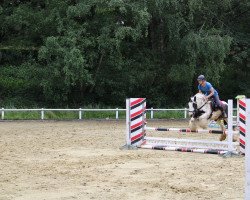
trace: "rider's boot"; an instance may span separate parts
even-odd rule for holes
[[[225,111],[222,106],[218,106],[219,110],[222,112],[222,116],[225,118],[227,118],[227,113]]]

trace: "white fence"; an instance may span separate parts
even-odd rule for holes
[[[125,112],[127,110],[125,109],[121,109],[117,108],[113,109],[85,109],[81,108],[77,109],[47,109],[43,108],[37,109],[8,109],[2,108],[0,114],[1,112],[1,119],[4,120],[5,118],[5,113],[8,112],[40,112],[40,119],[43,120],[45,119],[45,112],[52,112],[50,111],[59,112],[78,112],[78,118],[79,120],[83,119],[83,113],[86,112],[115,112],[115,119],[119,119],[119,112],[121,111]],[[188,110],[187,108],[175,109],[157,109],[151,108],[146,110],[148,111],[146,112],[150,112],[150,118],[153,119],[154,119],[154,113],[157,112],[168,112],[170,111],[181,112],[179,111],[183,112],[183,118],[185,118],[186,119],[188,115]],[[234,108],[234,112],[235,111],[238,109]],[[236,116],[233,117],[236,118]]]

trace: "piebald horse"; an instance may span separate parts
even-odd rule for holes
[[[202,93],[197,93],[195,96],[191,97],[189,103],[188,102],[189,108],[189,115],[191,118],[189,122],[189,126],[192,131],[196,131],[199,127],[205,129],[207,129],[210,121],[213,120],[220,125],[221,129],[223,132],[220,137],[220,141],[222,141],[226,139],[225,128],[225,124],[227,124],[227,117],[225,117],[220,109],[217,109],[213,110],[213,104],[210,100],[208,101],[206,100],[205,95],[201,94]],[[222,101],[222,104],[225,111],[227,111],[227,103]]]

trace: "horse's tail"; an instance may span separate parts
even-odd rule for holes
[[[223,110],[226,114],[228,117],[228,104],[226,102],[222,101],[221,102],[221,106]],[[223,115],[223,117],[224,117],[224,116]]]

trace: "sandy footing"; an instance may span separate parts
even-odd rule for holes
[[[15,121],[11,122],[0,122],[0,200],[14,200],[59,200],[80,199],[125,200],[129,199],[146,200],[156,200],[160,199],[169,200],[242,200],[244,195],[244,157],[225,158],[215,155],[147,150],[143,149],[135,150],[122,150],[118,149],[125,143],[125,121],[87,121],[57,122],[47,121],[43,122],[37,121]],[[210,139],[218,140],[219,135],[203,135],[199,134],[183,135],[176,133],[152,133],[152,135],[167,135],[181,138],[186,137]],[[184,127],[188,122],[164,121],[151,121],[150,126]]]

